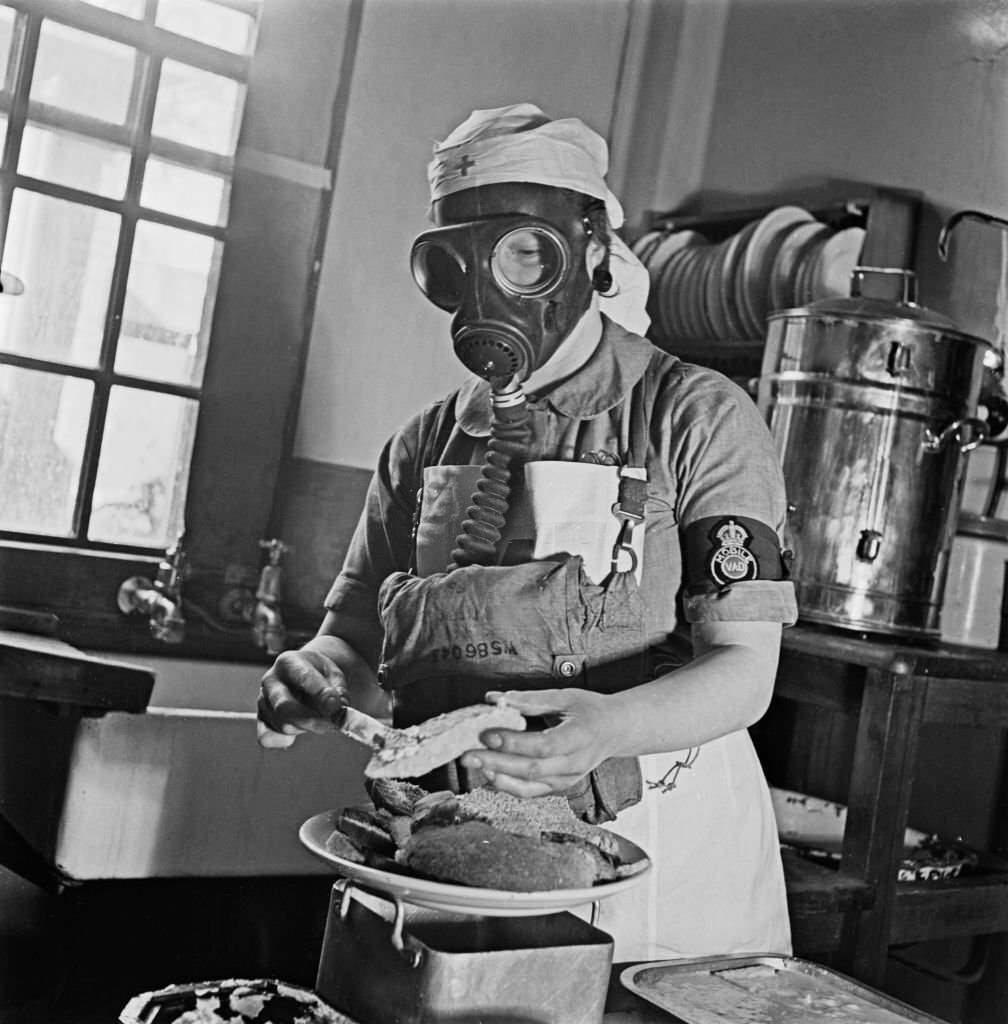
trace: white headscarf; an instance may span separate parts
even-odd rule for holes
[[[570,189],[603,200],[610,225],[615,231],[624,224],[624,211],[617,197],[609,190],[604,177],[608,169],[608,148],[604,139],[578,118],[550,120],[539,107],[529,103],[475,111],[434,149],[434,157],[428,167],[431,201],[462,190],[493,184],[520,182]],[[613,294],[598,297],[601,311],[634,333],[644,335],[651,321],[645,311],[649,285],[648,272],[621,239],[612,236],[610,267],[614,283]]]

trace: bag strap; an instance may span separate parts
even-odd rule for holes
[[[422,488],[423,471],[428,467],[435,464],[440,458],[456,425],[456,404],[459,393],[457,389],[444,399],[433,418],[428,423],[427,428],[420,437],[414,467],[414,478]]]
[[[444,399],[432,419],[426,421],[426,429],[422,430],[419,437],[413,470],[413,479],[415,487],[411,532],[409,562],[407,570],[412,576],[417,572],[416,541],[422,511],[423,481],[424,470],[439,460],[456,425],[456,403],[459,391],[457,390]]]
[[[649,373],[645,373],[631,391],[629,399],[629,424],[626,455],[624,464],[630,467],[642,469],[646,468],[650,436],[650,424],[653,411],[654,399],[652,383]]]
[[[624,440],[625,452],[619,480],[617,501],[612,512],[620,522],[620,529],[612,551],[611,571],[616,574],[622,556],[629,558],[629,571],[634,572],[637,567],[637,556],[631,542],[632,529],[644,522],[647,496],[647,459],[650,431],[650,424],[654,400],[649,376],[646,372],[632,389],[624,406],[625,435]]]

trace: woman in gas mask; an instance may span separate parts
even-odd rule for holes
[[[326,600],[328,612],[317,636],[299,651],[282,654],[264,678],[259,703],[261,743],[284,746],[301,730],[331,730],[330,716],[345,701],[370,712],[392,710],[394,724],[405,726],[500,691],[530,719],[528,732],[488,731],[481,748],[422,782],[429,790],[490,785],[523,797],[563,793],[586,820],[606,822],[649,852],[655,868],[641,885],[601,904],[600,926],[614,936],[616,960],[791,950],[777,835],[768,790],[746,729],[764,713],[772,692],[782,627],[797,615],[778,538],[786,507],[781,473],[767,429],[749,397],[717,372],[684,363],[644,341],[647,274],[615,234],[624,213],[606,184],[607,148],[603,139],[577,119],[550,120],[535,106],[524,104],[475,113],[437,147],[429,171],[433,229],[417,237],[411,253],[413,275],[428,298],[450,314],[454,350],[474,376],[456,392],[415,416],[384,448],[347,559]]]

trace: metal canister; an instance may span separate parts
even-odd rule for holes
[[[995,364],[998,355],[987,341],[958,331],[949,320],[914,303],[914,275],[889,269],[855,268],[850,298],[830,299],[770,315],[757,401],[770,427],[783,466],[789,502],[788,541],[794,552],[793,573],[802,620],[873,633],[938,639],[948,557],[958,515],[968,452],[987,437],[987,425],[977,414],[984,367]],[[901,286],[898,298],[870,298],[864,293],[895,278]]]

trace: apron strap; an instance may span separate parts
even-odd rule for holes
[[[414,506],[411,532],[409,564],[407,571],[415,575],[417,568],[416,540],[422,512],[423,479],[426,468],[439,462],[457,422],[456,411],[456,402],[459,393],[457,389],[443,401],[433,419],[429,423],[427,430],[421,433],[418,443],[413,476],[415,487]]]
[[[652,393],[651,380],[646,372],[632,390],[629,399],[629,424],[627,449],[625,455],[624,465],[635,468],[646,469],[649,446],[650,426],[653,410],[654,397]]]

